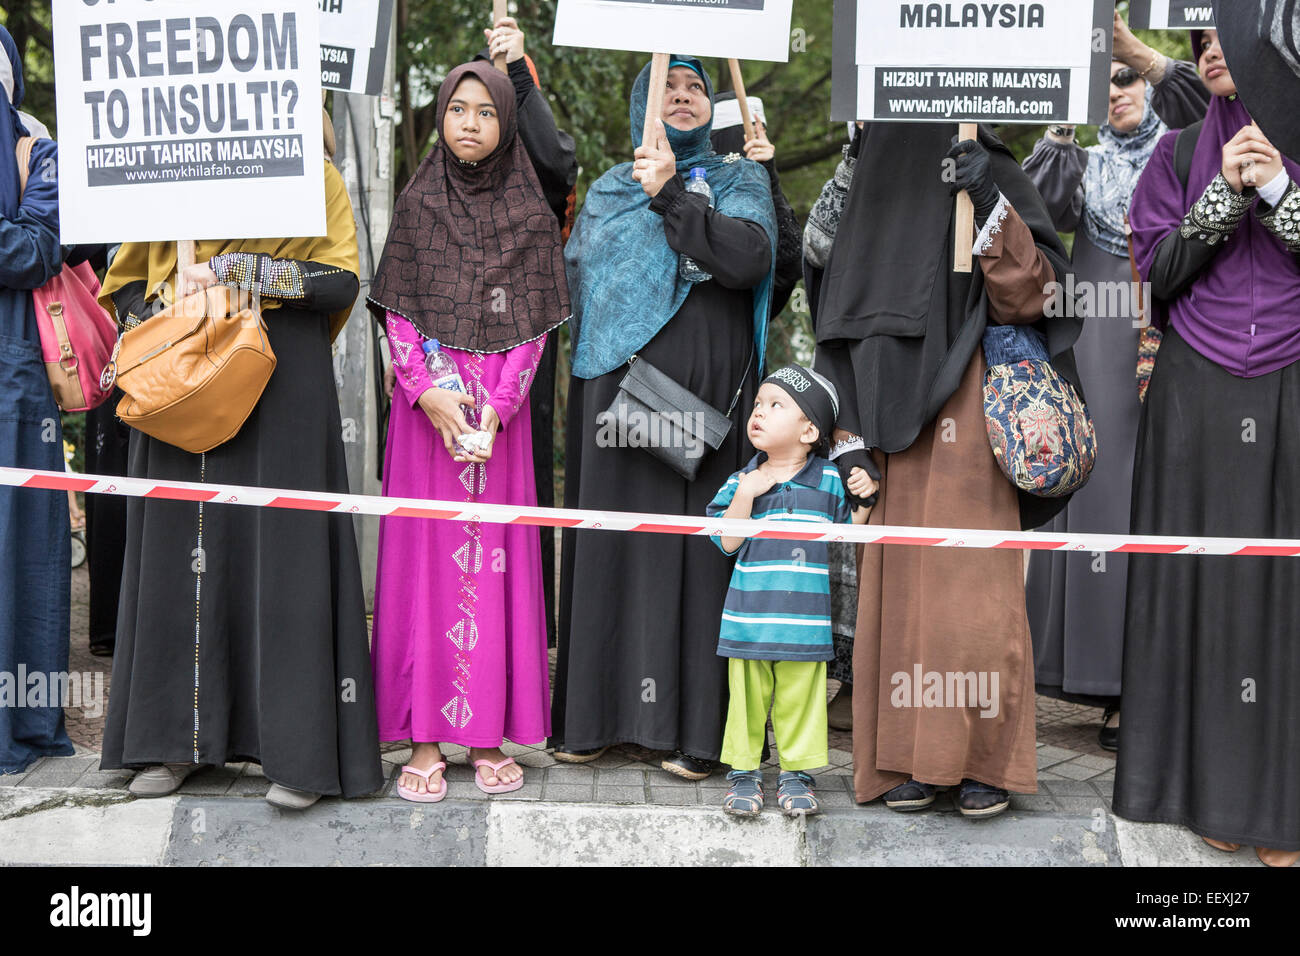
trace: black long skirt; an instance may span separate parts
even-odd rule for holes
[[[132,499],[128,508],[127,538],[111,695],[105,728],[102,767],[113,768],[170,763],[259,762],[269,780],[292,788],[329,795],[359,796],[375,791],[383,784],[361,574],[350,516],[243,506]],[[266,313],[269,338],[278,364],[255,411],[231,441],[198,456],[138,433],[131,434],[130,476],[346,493],[348,480],[325,315],[282,307]]]
[[[585,750],[628,741],[653,749],[680,750],[705,760],[719,757],[727,700],[726,661],[716,655],[721,615],[733,563],[707,537],[568,530],[563,536],[558,660],[553,699],[553,733],[556,743],[570,750]],[[596,417],[612,403],[627,366],[591,380],[571,379],[566,447],[566,507],[702,516],[722,484],[754,455],[744,429],[757,389],[757,360],[747,376],[728,437],[718,451],[707,454],[697,478],[689,482],[641,448],[604,447]],[[753,344],[750,296],[707,283],[696,288],[676,315],[639,355],[724,413],[744,375]]]
[[[1197,834],[1219,840],[1285,850],[1300,850],[1300,645],[1300,559],[1288,557],[1162,556],[1130,555],[1123,674],[1123,716],[1114,800],[1115,812],[1128,819],[1184,825]],[[1175,331],[1165,332],[1139,426],[1131,530],[1140,534],[1300,538],[1300,363],[1254,379],[1236,378],[1192,349]]]
[[[108,495],[87,495],[85,505],[89,578],[89,644],[112,648],[115,638],[125,546],[128,498]],[[87,474],[123,475],[127,473],[130,430],[116,417],[116,407],[122,397],[121,390],[115,389],[107,402],[86,413],[86,435],[85,460]]]

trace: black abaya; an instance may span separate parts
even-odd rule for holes
[[[1123,676],[1123,714],[1114,798],[1114,812],[1130,820],[1179,824],[1212,839],[1283,850],[1300,850],[1300,714],[1294,681],[1300,667],[1300,565],[1294,557],[1169,556],[1130,554]],[[1295,489],[1300,479],[1300,362],[1255,378],[1239,378],[1196,352],[1174,329],[1166,329],[1139,424],[1132,509],[1132,532],[1145,535],[1300,538]]]
[[[727,698],[726,662],[717,655],[718,629],[733,562],[707,538],[673,535],[565,531],[562,557],[559,653],[553,700],[553,742],[567,751],[581,751],[624,741],[712,760],[719,756]],[[673,202],[665,217],[667,241],[715,276],[694,288],[674,317],[638,354],[724,413],[743,378],[743,392],[732,416],[733,428],[719,450],[707,453],[697,479],[689,482],[641,448],[611,448],[595,418],[613,402],[626,365],[592,380],[572,378],[568,406],[566,507],[703,516],[716,491],[754,454],[743,428],[757,391],[757,360],[750,366],[753,341],[753,291],[771,266],[771,246],[760,226],[714,213],[707,221],[703,203]],[[681,189],[680,178],[663,190]]]
[[[167,763],[222,764],[243,759],[259,762],[269,780],[294,789],[352,797],[374,792],[383,783],[361,576],[352,521],[348,515],[133,498],[128,507],[127,547],[110,704],[105,728],[102,765],[105,769]],[[263,313],[278,364],[257,407],[235,438],[203,455],[194,455],[140,433],[132,434],[129,473],[134,477],[342,492],[349,490],[331,355],[328,314],[341,306],[325,292],[306,308],[286,306]]]

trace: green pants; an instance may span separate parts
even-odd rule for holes
[[[720,760],[737,770],[757,770],[760,766],[769,706],[782,770],[806,770],[828,765],[828,735],[826,694],[827,662],[753,660],[730,658],[728,669],[730,698]]]

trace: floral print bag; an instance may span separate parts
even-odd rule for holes
[[[999,467],[1019,490],[1040,497],[1060,497],[1072,494],[1085,484],[1096,461],[1097,439],[1093,422],[1076,389],[1053,368],[1043,335],[1027,325],[989,325],[982,340],[988,367],[984,387],[984,412],[989,440]]]

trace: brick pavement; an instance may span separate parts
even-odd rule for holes
[[[658,769],[662,754],[631,744],[617,746],[587,766],[559,764],[545,748],[507,744],[504,750],[532,772],[524,789],[506,797],[564,802],[575,801],[670,805],[711,804],[717,801],[724,785],[721,773],[697,784],[679,779]],[[1039,795],[1016,796],[1016,805],[1024,809],[1078,809],[1084,801],[1094,805],[1101,799],[1109,807],[1115,757],[1096,743],[1101,710],[1039,696],[1037,700]],[[103,715],[96,717],[81,708],[69,708],[66,717],[68,732],[79,752],[74,758],[46,758],[21,775],[0,776],[0,786],[122,788],[130,775],[120,771],[98,772],[96,756],[102,745]],[[106,690],[110,684],[111,661],[90,655],[87,642],[88,575],[84,567],[73,571],[70,670],[102,673]],[[268,785],[257,764],[233,764],[194,775],[181,793],[261,795]],[[818,790],[829,806],[851,806],[852,733],[830,730],[830,766],[817,772]],[[473,786],[461,747],[445,747],[451,766],[447,778],[460,796],[475,799],[484,796]],[[385,792],[391,792],[398,771],[411,752],[406,744],[383,744],[383,754],[389,774]],[[763,767],[773,790],[778,762],[775,754]],[[838,682],[828,682],[831,697],[838,689]]]

